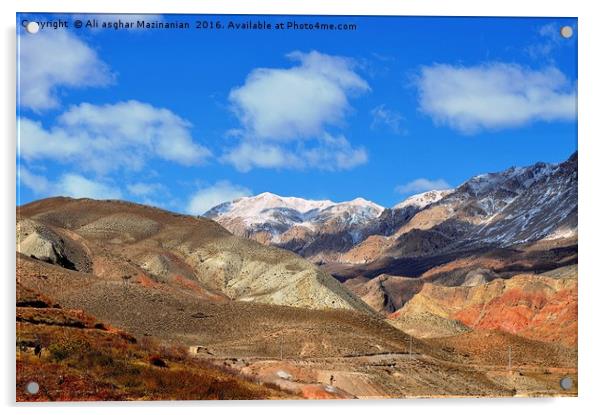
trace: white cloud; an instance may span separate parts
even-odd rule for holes
[[[49,181],[46,177],[34,174],[22,165],[19,170],[19,176],[21,183],[32,190],[36,195],[43,196],[65,196],[77,198],[110,199],[120,199],[122,195],[121,191],[117,188],[104,182],[91,180],[80,175],[72,173],[68,173],[61,176],[58,181],[54,182]]]
[[[191,124],[167,109],[154,107],[136,100],[101,106],[85,103],[72,107],[58,117],[56,124],[47,130],[41,123],[25,118],[19,120],[19,153],[25,160],[50,159],[65,163],[70,163],[82,169],[102,174],[121,169],[130,170],[141,170],[149,158],[157,158],[174,162],[184,165],[194,165],[202,163],[212,154],[207,148],[194,142],[190,132]]]
[[[299,143],[291,149],[287,146],[279,143],[271,143],[244,141],[229,151],[221,159],[231,164],[239,171],[246,172],[256,167],[263,168],[294,169],[303,169],[310,168],[320,170],[347,170],[368,162],[368,152],[362,147],[354,148],[344,136],[334,136],[324,133],[320,139],[316,140],[315,144],[307,143]]]
[[[362,147],[354,148],[344,136],[335,136],[325,133],[316,146],[302,149],[300,153],[304,161],[306,166],[323,170],[347,170],[363,164],[368,161],[368,156],[366,150]]]
[[[298,156],[277,144],[269,144],[258,142],[243,141],[237,146],[225,153],[221,160],[233,165],[238,171],[246,172],[255,167],[266,168],[301,168],[303,163]]]
[[[538,34],[543,37],[546,38],[557,40],[559,38],[560,34],[560,26],[555,22],[551,22],[541,26],[538,30]]]
[[[191,197],[187,207],[187,213],[195,215],[201,215],[203,214],[213,207],[222,203],[236,199],[240,197],[252,195],[251,191],[247,188],[232,184],[227,181],[220,181],[211,186],[200,189]]]
[[[394,110],[388,108],[383,104],[372,109],[371,114],[373,118],[371,126],[374,129],[379,127],[384,126],[390,129],[393,133],[398,134],[404,134],[405,131],[402,125],[404,118],[400,113]]]
[[[294,52],[286,56],[299,64],[287,69],[259,68],[252,71],[243,85],[231,91],[229,97],[235,112],[241,122],[242,128],[229,131],[228,135],[239,140],[238,145],[227,150],[221,159],[241,171],[247,171],[253,168],[316,168],[329,170],[346,169],[363,163],[368,159],[365,149],[352,147],[344,136],[334,137],[327,132],[325,128],[343,125],[345,117],[351,109],[349,98],[354,94],[370,90],[368,83],[355,72],[355,62],[347,58],[328,55],[313,51],[308,53]]]
[[[396,192],[401,194],[414,193],[420,193],[432,190],[442,190],[452,188],[452,186],[443,179],[438,179],[432,180],[424,178],[420,178],[412,181],[403,185],[400,185],[395,188]]]
[[[576,119],[576,88],[557,68],[551,67],[541,70],[533,70],[516,64],[490,63],[477,66],[468,67],[439,64],[422,68],[417,80],[420,109],[434,119],[437,123],[447,125],[465,134],[475,133],[483,130],[516,127],[535,121],[564,121]]]
[[[37,175],[33,173],[23,166],[19,166],[18,173],[19,185],[22,184],[27,187],[31,189],[35,194],[40,195],[47,195],[52,193],[52,184],[43,176]]]
[[[339,125],[343,120],[345,115],[350,109],[348,95],[354,92],[361,92],[369,90],[368,84],[354,70],[354,62],[346,58],[328,55],[313,51],[309,53],[293,52],[286,56],[300,64],[287,69],[257,68],[248,75],[244,85],[231,91],[229,97],[236,113],[249,135],[259,139],[286,140],[301,138],[309,138],[322,134],[326,125]]]
[[[64,174],[57,184],[57,189],[60,193],[59,194],[76,198],[110,199],[120,199],[122,195],[120,190],[101,182],[91,180],[77,174]]]
[[[561,29],[561,25],[557,22],[550,22],[538,28],[537,32],[538,38],[535,42],[527,46],[525,49],[528,54],[531,58],[536,60],[547,59],[553,61],[554,53],[557,49],[568,46],[574,46],[575,42],[575,37],[568,39],[562,37],[560,33]],[[575,27],[572,28],[575,32]]]
[[[76,87],[99,86],[107,85],[113,81],[113,77],[107,65],[98,57],[96,52],[85,43],[65,30],[45,30],[33,35],[23,34],[19,35],[19,65],[18,69],[19,95],[19,104],[35,111],[42,111],[59,106],[58,87]]]

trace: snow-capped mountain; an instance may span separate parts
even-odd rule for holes
[[[283,197],[267,192],[255,196],[249,197],[243,197],[230,202],[226,202],[214,207],[203,215],[212,219],[231,218],[236,218],[240,219],[249,227],[271,223],[277,228],[304,223],[305,226],[311,226],[311,219],[324,209],[332,207],[337,204],[328,200],[310,200],[294,197]]]
[[[318,246],[332,242],[341,246],[350,246],[364,239],[370,231],[369,229],[385,209],[381,206],[360,197],[351,201],[337,203],[327,200],[309,200],[293,197],[284,197],[269,193],[262,193],[256,196],[244,197],[221,204],[211,209],[203,215],[220,223],[234,234],[254,239],[264,243],[274,244],[298,251],[314,251],[319,250]]]
[[[291,250],[315,261],[355,261],[347,258],[359,258],[363,261],[374,260],[381,256],[393,257],[412,256],[483,246],[505,246],[545,239],[575,236],[577,231],[577,153],[561,164],[538,163],[527,167],[513,167],[501,172],[484,174],[473,177],[454,189],[431,191],[412,196],[390,209],[361,198],[346,202],[337,203],[327,200],[308,200],[265,193],[220,204],[204,215],[215,220],[235,234]]]
[[[383,253],[393,257],[431,254],[489,246],[504,247],[545,239],[573,237],[577,235],[577,153],[566,161],[558,164],[537,163],[528,167],[513,167],[498,173],[489,173],[473,177],[439,200],[418,212],[383,243]]]
[[[416,207],[420,209],[427,207],[429,205],[437,202],[454,191],[454,189],[447,189],[443,190],[433,190],[411,196],[406,199],[393,207],[393,209],[400,209],[405,208],[411,206]]]
[[[487,191],[480,190],[476,203],[487,215],[477,228],[467,236],[471,240],[476,240],[482,243],[491,243],[507,245],[544,239],[575,236],[577,232],[577,192],[578,188],[577,153],[561,164],[549,164],[539,163],[527,168],[510,169],[500,174],[503,180],[494,188],[489,187]]]

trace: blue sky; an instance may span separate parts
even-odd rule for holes
[[[18,204],[53,195],[125,199],[194,214],[225,200],[267,191],[286,196],[343,201],[361,197],[389,207],[409,196],[432,188],[455,187],[474,175],[538,162],[561,162],[577,149],[576,91],[577,71],[577,19],[543,18],[437,18],[425,17],[147,16],[147,20],[195,22],[199,20],[242,23],[246,21],[355,23],[356,31],[284,30],[135,30],[43,29],[33,36],[20,28],[22,18],[37,21],[87,19],[95,16],[28,15],[17,15],[19,43],[19,169]],[[135,20],[142,16],[102,16],[98,21]],[[568,25],[575,29],[572,39],[560,37],[560,27]]]

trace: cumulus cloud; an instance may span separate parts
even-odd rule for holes
[[[470,134],[485,130],[518,127],[534,121],[568,121],[576,118],[576,88],[555,66],[540,70],[533,70],[516,64],[498,63],[490,63],[477,66],[468,67],[439,64],[423,67],[417,79],[420,109],[433,118],[436,123],[446,125],[463,133]]]
[[[222,160],[232,165],[239,171],[246,172],[255,167],[266,168],[301,168],[303,163],[299,156],[277,144],[257,142],[243,141],[237,146],[229,150],[222,156]]]
[[[191,124],[167,109],[154,107],[134,100],[101,106],[85,103],[72,107],[57,118],[56,124],[46,129],[41,123],[25,118],[19,119],[19,155],[28,161],[42,159],[49,159],[64,163],[70,163],[82,169],[102,174],[120,169],[133,170],[140,170],[150,158],[157,158],[189,166],[203,163],[211,154],[210,150],[195,142],[190,134]]]
[[[23,166],[19,170],[19,178],[21,183],[32,190],[37,195],[46,197],[49,196],[67,196],[77,198],[110,199],[120,199],[122,195],[121,191],[117,188],[109,184],[99,181],[92,180],[78,174],[70,173],[64,174],[55,182],[50,181],[46,177],[33,173]]]
[[[432,190],[442,190],[452,188],[452,186],[443,179],[438,179],[432,180],[425,178],[418,178],[408,183],[401,185],[397,186],[395,189],[396,192],[401,194],[416,193],[420,193]]]
[[[354,148],[344,136],[335,137],[327,132],[328,128],[340,126],[351,109],[349,97],[369,90],[369,84],[355,71],[356,63],[348,58],[323,54],[315,51],[304,53],[296,51],[286,56],[297,64],[289,68],[259,68],[252,71],[242,86],[235,88],[230,92],[229,99],[242,127],[231,131],[228,135],[238,140],[238,144],[226,150],[221,159],[241,171],[247,171],[253,168],[285,168],[292,169],[315,168],[328,170],[347,169],[363,163],[368,159],[364,148]]]
[[[292,61],[299,62],[297,66],[286,69],[258,68],[251,72],[243,85],[230,91],[229,98],[237,115],[249,134],[259,139],[287,140],[301,138],[309,138],[321,134],[325,126],[340,124],[349,108],[348,93],[367,91],[370,87],[354,70],[354,62],[346,58],[328,55],[313,51],[309,53],[294,52],[287,55]]]
[[[95,50],[66,30],[49,30],[40,32],[34,36],[24,35],[19,35],[19,65],[18,69],[19,95],[19,105],[26,107],[38,112],[59,106],[58,92],[59,88],[66,87],[72,88],[107,85],[113,81],[113,76],[108,67],[98,56]]]
[[[222,160],[231,164],[239,171],[246,172],[256,167],[263,168],[294,169],[305,169],[310,168],[320,170],[347,170],[368,162],[368,152],[362,147],[353,147],[344,136],[333,136],[325,132],[319,139],[311,143],[298,143],[292,147],[277,143],[271,143],[244,141],[239,145],[225,153]]]
[[[404,118],[400,113],[394,110],[388,108],[383,104],[372,109],[371,114],[373,118],[371,128],[375,129],[381,127],[385,127],[389,129],[396,134],[404,134],[405,131],[402,125]]]
[[[252,195],[251,190],[245,187],[236,185],[226,181],[220,181],[210,186],[200,189],[191,197],[187,207],[187,213],[195,215],[201,215],[203,214],[213,207],[225,202],[230,201],[245,196]]]

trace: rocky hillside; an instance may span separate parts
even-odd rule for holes
[[[577,234],[577,153],[561,164],[538,163],[524,168],[511,168],[503,172],[486,174],[474,177],[440,199],[422,208],[390,235],[376,235],[355,246],[341,257],[340,262],[353,263],[369,263],[385,256],[394,258],[413,257],[486,248],[505,247],[542,240],[574,238]]]
[[[35,202],[18,208],[17,227],[17,251],[32,258],[89,274],[99,279],[140,282],[150,286],[163,284],[194,292],[197,296],[214,301],[238,300],[318,309],[337,308],[369,311],[367,306],[332,277],[304,259],[286,250],[265,246],[253,241],[235,236],[211,220],[176,214],[157,209],[125,202],[62,198],[52,198]]]
[[[519,274],[507,280],[497,279],[483,284],[448,287],[427,282],[420,291],[398,311],[389,316],[393,325],[418,337],[441,337],[442,333],[434,329],[445,327],[448,335],[466,331],[467,326],[473,329],[499,330],[536,340],[562,344],[569,347],[575,347],[577,342],[577,278],[575,268],[563,277],[544,275]]]
[[[526,167],[513,167],[501,172],[485,174],[473,177],[455,189],[429,192],[412,196],[389,210],[362,199],[340,203],[284,197],[266,193],[225,203],[210,210],[206,215],[220,223],[235,234],[288,249],[318,263],[367,264],[386,257],[403,258],[496,247],[505,247],[539,240],[576,237],[577,231],[577,153],[566,161],[558,164],[539,163]]]
[[[164,399],[198,399],[205,396],[227,397],[280,396],[279,391],[246,382],[246,376],[303,397],[424,397],[436,391],[442,396],[576,395],[577,386],[564,392],[558,386],[560,378],[568,373],[576,380],[576,238],[547,239],[504,248],[485,248],[466,257],[455,252],[412,259],[417,275],[383,274],[373,263],[349,268],[350,276],[342,285],[328,273],[290,251],[234,236],[215,222],[125,202],[51,198],[17,208],[17,288],[18,348],[18,389],[31,379],[40,379],[54,390],[40,399],[142,399],[146,396]],[[227,370],[226,376],[194,365],[207,360]],[[114,330],[140,340],[140,346],[125,346]],[[506,352],[511,346],[517,370],[508,372]],[[44,350],[40,359],[31,353],[38,335]],[[214,377],[234,383],[211,389]],[[66,329],[79,346],[84,339],[85,349],[74,349]],[[190,381],[180,388],[182,376]],[[128,372],[115,371],[115,363]],[[157,340],[162,346],[146,347]],[[420,209],[412,204],[401,209]],[[182,350],[175,356],[169,350]]]
[[[283,197],[269,193],[264,193],[251,197],[245,197],[218,205],[207,212],[205,216],[218,222],[236,235],[243,236],[267,244],[279,246],[316,260],[330,258],[332,253],[350,248],[378,230],[377,220],[384,211],[383,207],[361,198],[346,202],[337,203],[327,200],[308,200],[292,197]]]

